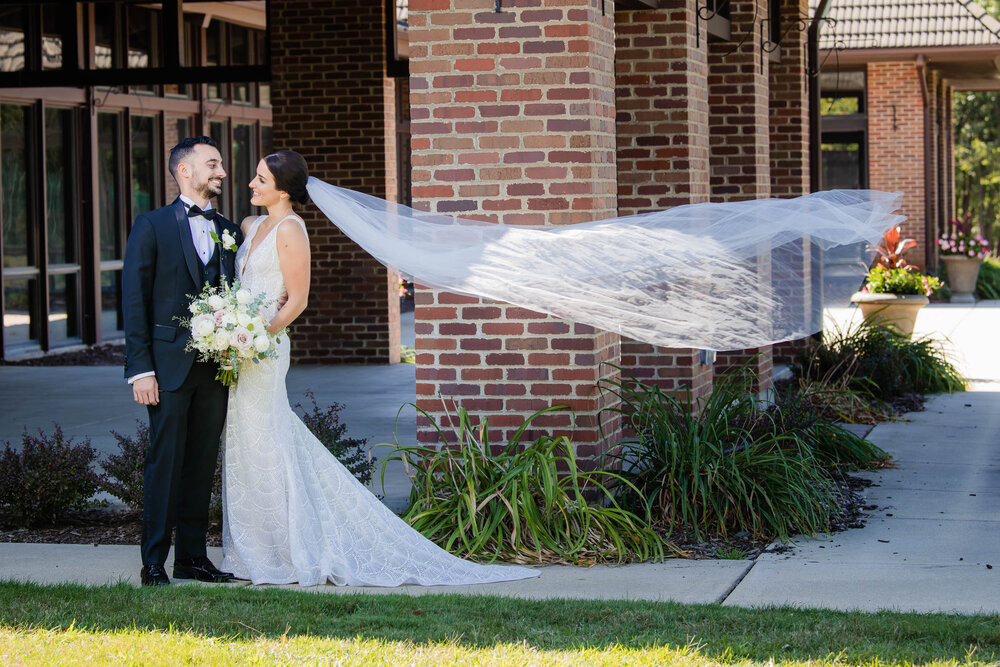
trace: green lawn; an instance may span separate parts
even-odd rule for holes
[[[781,663],[786,664],[1000,664],[1000,616],[960,616],[883,613],[870,614],[788,609],[746,610],[707,605],[644,602],[534,601],[451,595],[341,595],[241,587],[176,586],[165,589],[143,589],[128,585],[106,587],[58,586],[0,583],[0,664],[69,662],[104,663],[254,663],[273,664],[330,662],[344,664],[584,664],[676,665]]]

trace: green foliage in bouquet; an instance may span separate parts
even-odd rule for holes
[[[71,511],[86,507],[94,493],[98,490],[101,480],[100,475],[90,467],[98,455],[88,439],[74,445],[72,438],[66,439],[59,425],[54,425],[54,433],[48,436],[40,429],[37,437],[24,433],[20,450],[15,450],[8,441],[0,457],[0,522],[21,527],[53,522]]]
[[[618,506],[607,484],[629,484],[626,480],[610,472],[585,472],[579,468],[569,439],[544,435],[527,444],[520,440],[535,418],[561,407],[554,407],[531,414],[504,445],[489,443],[488,418],[475,425],[464,408],[458,411],[455,430],[448,434],[438,428],[442,448],[419,446],[397,446],[382,463],[382,477],[389,461],[402,460],[413,482],[409,506],[402,518],[438,545],[463,558],[488,561],[501,560],[525,564],[560,563],[587,565],[598,563],[661,560],[664,556],[664,542],[650,527],[647,514],[637,515]]]

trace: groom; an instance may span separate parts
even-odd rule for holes
[[[211,208],[210,199],[222,193],[222,181],[226,176],[220,152],[211,137],[186,138],[170,151],[169,170],[179,186],[180,196],[172,204],[138,216],[128,237],[123,274],[123,303],[126,346],[125,374],[137,403],[147,406],[150,425],[150,447],[145,460],[144,475],[141,584],[167,586],[170,582],[164,566],[176,527],[173,577],[211,582],[228,582],[233,575],[218,570],[207,557],[205,545],[211,490],[227,405],[228,389],[214,379],[217,368],[211,363],[196,360],[196,352],[184,350],[190,334],[177,320],[189,316],[190,297],[199,293],[206,283],[217,286],[232,281],[235,274],[235,253],[217,241],[226,232],[241,243],[242,230]]]

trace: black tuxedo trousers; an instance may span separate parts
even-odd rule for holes
[[[126,378],[153,370],[159,386],[159,404],[147,407],[150,426],[150,445],[144,465],[142,560],[144,565],[165,563],[176,528],[175,559],[206,556],[205,537],[208,525],[209,504],[228,398],[228,389],[215,380],[216,365],[197,361],[195,352],[184,350],[190,333],[178,323],[179,318],[191,316],[187,306],[204,285],[230,281],[235,272],[234,252],[217,247],[207,266],[201,263],[194,246],[184,207],[180,201],[137,217],[129,236],[123,267],[123,302],[126,344]],[[228,232],[241,243],[241,230],[226,219],[218,219],[218,233]]]

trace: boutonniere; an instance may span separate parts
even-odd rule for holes
[[[238,248],[236,244],[236,239],[228,231],[224,231],[220,237],[216,232],[213,231],[209,233],[215,242],[221,245],[224,250],[228,250],[234,252],[236,252]]]

